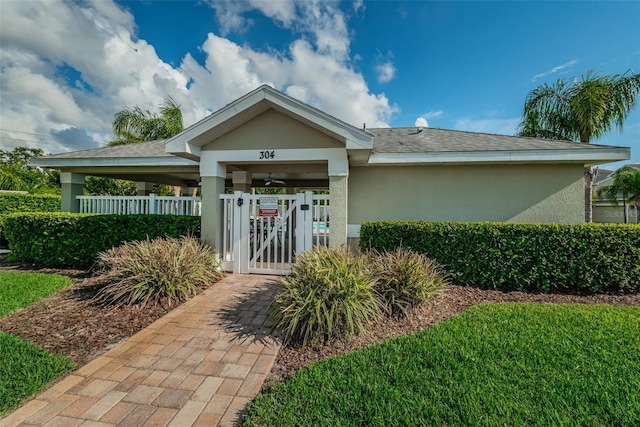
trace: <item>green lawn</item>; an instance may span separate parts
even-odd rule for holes
[[[12,311],[22,308],[32,303],[44,298],[57,291],[71,284],[69,278],[57,275],[34,273],[30,273],[11,271],[0,271],[0,317],[1,317]]]
[[[56,378],[61,374],[73,368],[73,363],[65,357],[53,354],[29,342],[25,342],[14,336],[0,331],[0,416]],[[0,318],[12,311],[26,306],[70,285],[70,280],[65,277],[55,275],[0,271]]]
[[[300,371],[287,382],[276,384],[269,393],[258,396],[249,407],[243,426],[394,426],[463,425],[582,425],[587,426],[640,425],[640,307],[627,307],[507,303],[477,306],[422,332],[339,357],[322,361]]]

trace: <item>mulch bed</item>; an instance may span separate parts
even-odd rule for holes
[[[131,336],[175,308],[158,304],[145,307],[122,307],[114,309],[97,304],[92,298],[103,284],[101,276],[93,276],[84,271],[46,269],[34,270],[5,263],[0,269],[8,269],[65,275],[71,278],[72,286],[50,297],[0,319],[0,330],[33,342],[55,353],[64,354],[80,366],[102,354],[122,340]],[[586,295],[572,295],[494,291],[465,286],[451,286],[444,294],[411,311],[407,317],[384,319],[367,332],[330,345],[310,344],[303,348],[284,345],[280,351],[273,371],[274,379],[286,379],[296,371],[318,360],[356,350],[400,336],[419,331],[448,318],[475,304],[507,302],[575,303],[640,306],[640,294],[616,295],[608,294]]]
[[[41,269],[33,270],[17,266],[2,266],[1,270],[15,270],[28,272],[57,274],[69,277],[72,282],[71,286],[27,307],[0,318],[0,330],[17,336],[24,340],[31,341],[54,353],[65,355],[80,367],[102,354],[122,340],[131,336],[167,313],[174,307],[165,307],[160,304],[153,304],[144,308],[123,306],[115,309],[98,304],[92,298],[104,284],[101,276],[90,276],[85,271],[73,270]]]

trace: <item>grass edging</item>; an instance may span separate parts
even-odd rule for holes
[[[0,288],[0,317],[4,316],[12,311],[22,308],[70,285],[71,283],[70,279],[64,276],[38,273],[28,273],[16,271],[0,271],[0,282],[2,285]]]
[[[38,391],[65,372],[74,368],[74,364],[66,357],[54,354],[30,342],[24,341],[13,335],[0,331],[0,417],[5,414],[14,407]],[[17,272],[11,271],[0,271],[0,318],[12,312],[44,298],[70,285],[71,281],[67,277],[49,274]]]

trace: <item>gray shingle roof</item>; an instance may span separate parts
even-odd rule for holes
[[[591,150],[601,148],[615,148],[610,146],[587,144],[581,144],[569,141],[562,141],[479,133],[463,131],[438,129],[434,128],[424,128],[420,133],[416,127],[403,128],[375,128],[366,130],[373,136],[373,153],[417,153],[440,152],[466,152],[499,151],[557,150]]]
[[[88,150],[77,151],[47,156],[47,158],[58,159],[73,159],[96,158],[143,158],[147,157],[151,158],[160,157],[176,157],[173,155],[165,152],[165,144],[166,140],[156,140],[111,147],[107,147]]]
[[[590,144],[581,144],[569,141],[560,141],[461,131],[430,128],[424,128],[420,133],[416,127],[406,127],[404,128],[377,128],[367,129],[366,132],[373,136],[373,153],[414,153],[449,152],[518,151],[541,150],[592,150],[602,148],[616,148],[618,147]],[[165,152],[165,139],[125,145],[72,152],[47,156],[46,159],[100,159],[178,157]]]

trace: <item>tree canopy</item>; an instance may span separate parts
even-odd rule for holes
[[[182,113],[180,107],[171,97],[167,97],[156,114],[137,106],[133,107],[126,107],[122,110],[116,113],[112,125],[114,137],[107,145],[112,146],[169,138],[179,133],[183,130],[183,126]]]
[[[519,127],[519,135],[524,136],[566,140],[589,143],[616,128],[622,130],[624,122],[631,110],[635,107],[640,89],[640,74],[632,74],[628,73],[609,76],[599,76],[592,70],[580,79],[575,78],[568,81],[560,79],[553,85],[544,84],[533,89],[528,95],[525,101],[523,117]]]
[[[56,191],[59,186],[59,173],[56,171],[46,170],[31,166],[29,162],[32,157],[39,157],[44,156],[43,150],[34,148],[22,147],[18,147],[11,151],[0,150],[0,190],[51,192]]]

